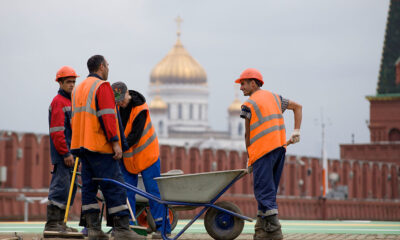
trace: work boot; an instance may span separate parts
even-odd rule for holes
[[[52,205],[47,205],[47,220],[46,222],[44,231],[53,231],[62,232],[64,231],[64,227],[63,226],[59,224],[59,219],[61,215],[61,209],[56,206]]]
[[[108,240],[109,238],[101,229],[100,221],[99,217],[99,213],[89,213],[85,214],[85,220],[87,225],[88,235],[88,240]]]
[[[279,240],[283,239],[283,236],[281,230],[281,226],[278,219],[277,215],[273,215],[264,217],[258,216],[257,219],[255,226],[255,233],[253,239],[258,240],[264,239],[265,240]]]
[[[145,239],[145,237],[138,234],[129,228],[129,217],[130,216],[126,215],[124,216],[113,216],[114,230],[114,239],[117,240],[134,240]]]
[[[263,220],[261,216],[257,216],[257,220],[254,229],[255,229],[255,233],[253,239],[266,239],[267,235],[263,227]]]
[[[276,215],[272,215],[264,218],[264,228],[265,232],[269,235],[267,237],[272,240],[279,240],[283,239],[283,235],[281,229],[281,225],[278,219],[278,216]]]
[[[78,230],[74,228],[67,226],[65,222],[64,224],[64,219],[66,210],[65,209],[61,209],[61,214],[59,220],[59,224],[63,226],[63,227],[66,232],[78,232]]]

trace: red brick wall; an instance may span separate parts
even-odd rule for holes
[[[399,164],[400,149],[399,144],[392,143],[388,144],[352,145],[341,145],[341,160],[333,159],[329,160],[328,168],[330,173],[334,172],[339,175],[339,181],[335,184],[348,186],[348,201],[339,202],[339,206],[345,206],[347,202],[351,207],[356,202],[368,202],[390,206],[394,201],[399,201],[399,184],[400,168]],[[49,154],[49,139],[47,135],[40,136],[30,133],[19,135],[15,133],[0,132],[0,166],[6,166],[8,178],[0,190],[0,219],[23,219],[23,202],[16,201],[16,196],[22,193],[28,196],[40,195],[45,197],[47,192],[37,193],[30,192],[30,190],[45,190],[49,187],[51,166]],[[278,194],[281,214],[285,218],[308,219],[331,218],[330,212],[321,213],[322,209],[339,208],[335,205],[323,204],[317,200],[321,194],[321,168],[320,159],[306,156],[287,156]],[[247,156],[245,152],[177,147],[163,145],[160,150],[162,162],[161,166],[162,172],[178,168],[183,169],[185,173],[196,173],[217,170],[238,169],[246,167]],[[238,203],[246,215],[254,215],[256,206],[253,195],[252,175],[248,175],[234,184],[224,197]],[[31,218],[44,218],[45,204],[34,203],[30,208]],[[80,200],[79,195],[72,214],[79,215]],[[370,211],[367,203],[361,212]],[[380,220],[386,219],[390,215],[381,215]],[[311,216],[309,212],[319,212]],[[361,219],[368,215],[359,215]],[[330,204],[333,200],[326,201]]]

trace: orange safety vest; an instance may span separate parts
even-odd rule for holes
[[[126,151],[123,155],[123,160],[125,167],[129,172],[133,174],[137,174],[141,172],[149,167],[157,161],[159,157],[159,148],[158,139],[154,128],[152,124],[149,112],[148,105],[145,103],[141,105],[132,108],[129,119],[125,128],[125,136],[128,136],[132,129],[132,124],[135,119],[140,112],[147,110],[146,120],[143,132],[139,141]]]
[[[248,166],[250,166],[257,160],[266,154],[279,147],[286,146],[286,135],[284,121],[282,114],[280,97],[277,95],[265,90],[258,90],[252,94],[248,100],[243,105],[247,106],[251,110],[250,129],[250,144],[247,149],[249,157]]]
[[[105,114],[115,114],[116,118],[116,124],[119,143],[121,146],[121,139],[116,108],[112,109],[103,109],[99,111],[96,110],[96,93],[101,84],[109,84],[109,83],[95,77],[88,77],[73,90],[72,95],[72,115],[71,124],[72,130],[71,150],[78,150],[83,148],[93,152],[112,154],[114,153],[111,142],[108,141],[104,132],[100,124],[99,117]]]

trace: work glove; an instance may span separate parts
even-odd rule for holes
[[[290,142],[293,144],[299,142],[300,140],[300,129],[294,129],[294,130],[290,138]]]

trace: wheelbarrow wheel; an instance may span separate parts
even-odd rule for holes
[[[244,220],[236,217],[228,213],[218,210],[214,208],[210,208],[207,212],[204,219],[204,224],[207,231],[209,235],[215,239],[222,240],[229,240],[234,239],[240,235],[244,227]],[[223,201],[215,204],[216,205],[227,210],[240,214],[242,213],[239,207],[234,204],[230,202]]]
[[[173,231],[177,225],[179,219],[179,215],[177,211],[174,209],[169,208],[168,211],[169,209],[169,216],[171,228],[171,231]]]
[[[138,224],[141,226],[147,227],[147,232],[149,233],[154,232],[157,230],[155,222],[150,211],[149,207],[146,207],[142,212],[137,218],[138,220]],[[169,214],[169,219],[171,227],[171,231],[174,230],[177,224],[179,217],[177,211],[174,209],[168,208]]]
[[[150,213],[150,217],[151,215],[149,207],[144,207],[139,210],[141,211],[138,211],[138,207],[136,211],[136,212],[140,212],[139,213],[136,217],[138,225],[144,227],[148,228],[146,229],[147,233],[151,233],[154,231],[148,221],[148,216]],[[154,224],[154,219],[153,222]]]

